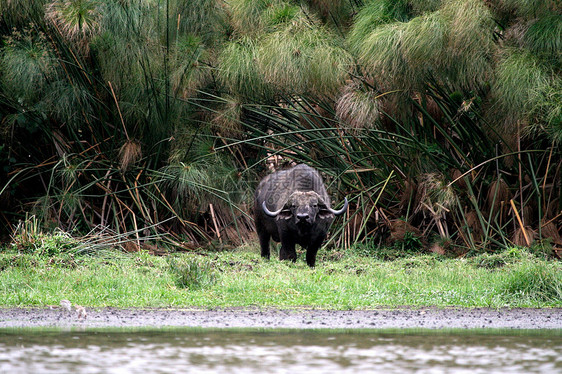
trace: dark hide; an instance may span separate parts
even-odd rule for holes
[[[298,244],[307,250],[306,259],[308,265],[314,267],[318,250],[325,239],[329,228],[336,215],[342,214],[347,206],[347,199],[343,209],[336,211],[330,208],[330,200],[321,177],[316,170],[306,165],[301,164],[290,169],[277,172],[265,177],[256,189],[254,210],[256,227],[260,243],[262,257],[269,258],[270,254],[269,242],[270,238],[277,242],[281,242],[280,259],[296,261],[296,254],[295,245]]]

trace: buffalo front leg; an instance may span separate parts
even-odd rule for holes
[[[279,252],[279,256],[280,260],[290,260],[295,262],[297,257],[295,247],[296,241],[291,231],[283,227],[279,228],[279,236],[281,244],[281,247]]]
[[[307,249],[306,256],[306,261],[308,266],[311,267],[315,267],[316,260],[316,256],[319,248],[320,248],[322,243],[324,239],[324,237],[320,237],[322,238],[318,238],[309,245]]]
[[[307,250],[306,255],[306,261],[308,266],[311,267],[315,267],[316,257],[317,252],[319,248],[317,247],[311,247]]]

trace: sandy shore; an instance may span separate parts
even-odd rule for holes
[[[68,311],[62,308],[0,308],[0,328],[47,327],[85,327],[94,328],[117,327],[192,327],[215,328],[285,328],[308,329],[328,328],[333,329],[370,329],[415,328],[440,329],[451,328],[469,329],[478,328],[523,329],[562,329],[562,309],[488,309],[484,308],[468,309],[453,308],[447,309],[429,308],[380,309],[364,311],[339,311],[302,309],[290,310],[268,309],[239,309],[235,308],[214,310],[109,308],[90,309],[86,307],[87,317],[79,316],[76,310]]]

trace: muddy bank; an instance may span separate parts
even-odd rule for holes
[[[0,328],[41,327],[90,327],[95,328],[112,327],[185,327],[224,328],[286,328],[309,329],[327,328],[338,329],[355,329],[422,328],[433,329],[456,328],[467,329],[480,328],[523,329],[562,329],[562,309],[505,309],[495,310],[482,308],[474,309],[441,309],[433,308],[411,309],[407,308],[390,310],[382,309],[363,311],[339,311],[302,309],[292,310],[262,309],[239,309],[201,310],[173,309],[118,309],[112,308],[86,309],[86,317],[74,310],[70,312],[61,308],[46,309],[34,308],[9,308],[0,310]]]

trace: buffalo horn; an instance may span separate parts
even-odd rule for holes
[[[342,208],[338,210],[335,210],[331,208],[327,208],[330,212],[336,216],[338,216],[342,214],[346,211],[348,206],[348,202],[347,197],[345,197],[344,202],[344,204]]]
[[[282,208],[276,211],[273,211],[273,212],[268,209],[266,205],[266,204],[265,200],[262,204],[262,208],[264,212],[267,216],[274,217],[275,217],[281,212]]]

